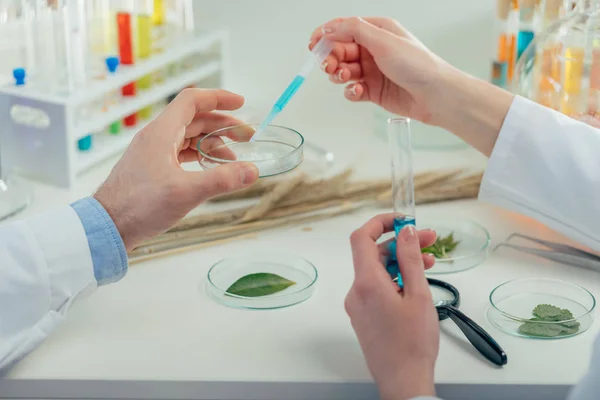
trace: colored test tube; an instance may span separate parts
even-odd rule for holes
[[[132,27],[131,20],[131,13],[127,11],[119,11],[116,16],[117,20],[117,25],[120,61],[122,65],[133,65],[134,63]],[[133,97],[136,93],[136,86],[134,81],[122,88],[122,95],[125,97]],[[124,125],[129,127],[137,125],[137,115],[135,113],[124,118]]]
[[[150,58],[152,51],[152,3],[147,0],[143,0],[143,3],[136,16],[137,25],[136,34],[136,42],[137,58],[141,61]],[[137,81],[137,88],[140,90],[149,89],[152,84],[152,75],[148,74]],[[151,105],[139,110],[138,114],[141,119],[147,119],[151,117],[153,109]]]
[[[514,67],[516,59],[516,46],[519,23],[519,9],[517,0],[497,0],[497,16],[499,29],[497,47],[497,54],[496,61],[507,64],[507,73],[508,81],[511,82],[514,72]]]
[[[571,116],[576,116],[582,113],[581,100],[582,81],[584,68],[584,58],[585,52],[583,48],[566,48],[564,58],[563,92],[561,98],[561,107],[560,111],[565,114]]]

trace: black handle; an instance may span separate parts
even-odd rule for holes
[[[499,345],[485,330],[459,310],[451,306],[447,305],[445,306],[438,307],[438,310],[443,309],[462,331],[468,339],[478,351],[494,364],[501,366],[505,365],[507,362],[507,357],[505,352]]]

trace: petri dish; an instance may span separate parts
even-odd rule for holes
[[[585,332],[593,324],[593,314],[596,304],[595,298],[589,291],[582,287],[565,281],[542,278],[530,278],[509,281],[498,286],[490,294],[489,298],[490,304],[486,313],[488,321],[497,328],[509,334],[519,337],[534,339],[544,339],[548,340],[572,337]],[[540,304],[548,305],[571,311],[571,317],[553,318],[557,321],[537,320],[531,321],[535,316],[532,311]]]
[[[264,129],[256,140],[250,141],[251,137],[258,128],[260,124],[246,124],[223,128],[208,134],[199,141],[197,147],[200,154],[200,165],[205,169],[211,169],[226,164],[236,162],[251,162],[257,166],[260,177],[269,177],[287,172],[295,168],[302,163],[304,156],[303,152],[304,138],[298,131],[282,126],[270,125]]]
[[[455,273],[471,269],[481,264],[487,260],[491,240],[488,230],[481,225],[473,221],[465,219],[441,217],[435,220],[431,219],[424,219],[421,221],[417,215],[417,225],[418,229],[430,228],[436,231],[439,238],[452,234],[454,239],[459,242],[456,248],[451,252],[447,258],[436,258],[435,266],[425,273],[431,275],[446,274]]]
[[[289,255],[268,252],[228,257],[214,264],[209,270],[207,278],[207,289],[209,296],[218,302],[227,306],[246,309],[276,309],[291,306],[304,301],[311,297],[314,292],[318,276],[317,268],[311,263],[303,258]],[[296,283],[277,293],[258,297],[250,297],[231,294],[226,292],[229,287],[239,279],[246,275],[264,273],[274,274]]]

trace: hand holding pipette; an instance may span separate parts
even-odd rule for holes
[[[275,103],[270,112],[251,139],[249,141],[254,141],[260,134],[274,119],[284,108],[299,89],[316,64],[322,64],[333,48],[333,43],[323,37],[313,49],[309,58],[300,71]]]

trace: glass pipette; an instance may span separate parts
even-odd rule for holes
[[[322,64],[333,48],[333,43],[323,37],[315,46],[312,51],[310,57],[296,76],[276,102],[268,115],[250,140],[250,141],[254,141],[267,126],[271,124],[275,117],[280,113],[290,100],[294,96],[316,64]]]

